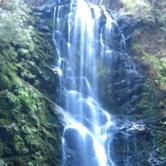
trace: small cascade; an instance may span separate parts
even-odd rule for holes
[[[113,132],[111,132],[114,125],[111,115],[104,110],[99,102],[98,89],[97,74],[98,70],[97,66],[97,62],[100,61],[102,65],[110,65],[112,60],[113,44],[113,37],[114,35],[113,30],[117,25],[112,13],[107,11],[104,7],[99,7],[86,2],[82,0],[72,1],[70,4],[56,6],[54,12],[54,24],[53,39],[58,55],[55,69],[59,76],[60,85],[59,88],[59,99],[58,103],[63,109],[62,113],[63,113],[65,120],[65,128],[63,132],[62,142],[63,146],[63,166],[113,166],[115,165],[112,159],[111,142],[113,138]]]

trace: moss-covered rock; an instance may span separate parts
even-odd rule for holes
[[[60,165],[61,152],[60,151],[61,141],[58,127],[59,127],[58,117],[57,117],[54,103],[56,87],[56,76],[51,69],[52,65],[54,65],[54,48],[51,34],[41,32],[37,27],[38,23],[35,15],[26,4],[20,1],[12,7],[13,1],[11,1],[0,6],[1,13],[0,15],[1,19],[0,23],[4,26],[0,34],[1,43],[0,44],[0,134],[0,165],[17,166],[15,165],[24,166],[33,166],[37,165],[42,166],[51,166]],[[50,19],[41,18],[49,22],[51,28],[51,16]]]

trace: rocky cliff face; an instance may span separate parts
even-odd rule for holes
[[[104,74],[102,76],[103,80],[107,80],[108,84],[105,86],[103,85],[105,81],[101,82],[101,99],[107,108],[121,120],[118,123],[120,127],[118,131],[115,135],[115,139],[113,143],[114,149],[114,157],[117,164],[122,165],[129,164],[134,166],[137,165],[144,165],[142,166],[151,165],[155,166],[158,165],[165,165],[166,157],[165,136],[166,125],[165,127],[166,119],[165,113],[166,109],[166,93],[165,89],[166,83],[165,81],[166,77],[166,63],[165,59],[166,37],[165,32],[166,20],[165,16],[166,6],[166,2],[163,0],[159,2],[157,1],[132,1],[128,0],[126,1],[122,1],[110,2],[110,8],[115,6],[119,14],[120,14],[118,20],[119,27],[123,32],[126,43],[126,51],[133,65],[126,63],[126,59],[121,59],[114,62],[115,66]]]

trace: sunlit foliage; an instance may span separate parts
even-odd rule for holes
[[[145,0],[122,0],[123,5],[125,6],[128,13],[131,14],[135,14],[139,15],[143,13],[142,12],[146,13],[151,11],[151,5]]]

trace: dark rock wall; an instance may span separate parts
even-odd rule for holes
[[[119,13],[118,21],[119,29],[123,32],[126,43],[126,53],[129,55],[130,59],[121,57],[120,53],[115,53],[116,57],[120,56],[113,61],[113,67],[108,70],[101,72],[99,79],[101,86],[100,93],[103,104],[111,113],[119,117],[119,121],[117,123],[118,129],[115,133],[115,138],[112,144],[113,148],[113,154],[112,156],[117,165],[130,165],[135,166],[139,165],[146,166],[152,166],[160,165],[164,166],[166,163],[166,148],[165,144],[166,118],[166,71],[166,56],[165,52],[166,46],[166,28],[165,30],[166,22],[165,14],[166,8],[166,0],[158,1],[141,1],[146,2],[144,7],[137,5],[137,10],[134,6],[138,1],[131,2],[133,1],[127,0],[131,3],[124,3],[120,8],[118,4],[116,7]],[[117,2],[110,1],[111,5],[114,6]]]

